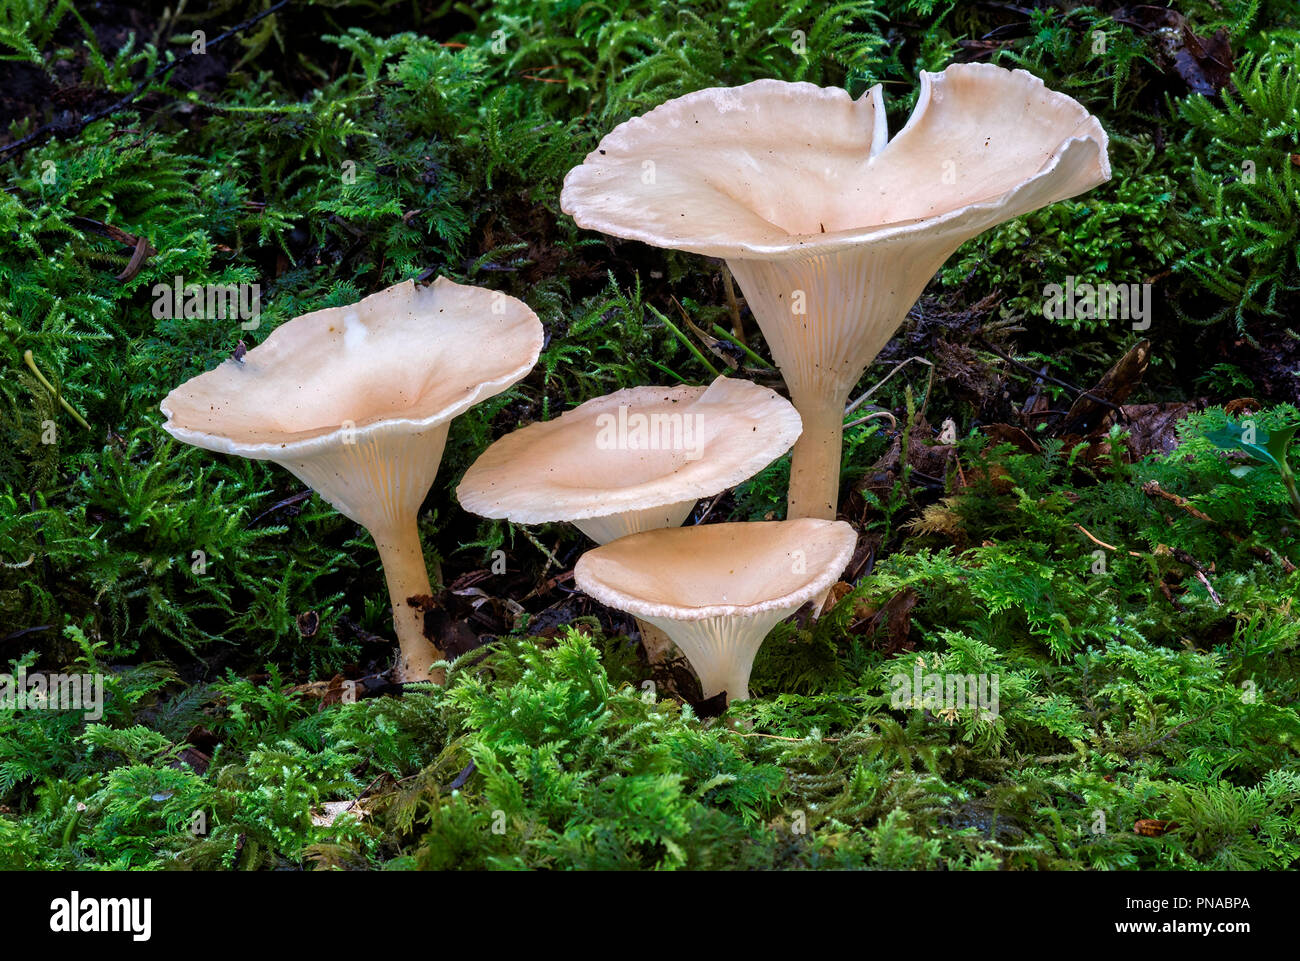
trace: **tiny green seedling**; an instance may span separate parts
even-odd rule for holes
[[[1258,462],[1275,465],[1290,497],[1293,512],[1300,518],[1300,492],[1297,488],[1296,476],[1287,459],[1287,450],[1300,427],[1300,421],[1272,432],[1263,430],[1249,420],[1240,425],[1230,423],[1205,435],[1208,439],[1222,450],[1241,450]],[[1240,465],[1231,472],[1240,478],[1253,469],[1253,465]]]

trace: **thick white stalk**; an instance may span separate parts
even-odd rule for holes
[[[308,458],[280,462],[341,513],[369,530],[379,550],[392,605],[394,626],[401,648],[394,676],[398,681],[427,680],[444,681],[445,671],[429,672],[429,665],[443,656],[423,635],[423,613],[407,603],[409,597],[431,595],[430,578],[419,539],[417,521],[419,508],[435,477],[445,445],[449,424],[444,422],[416,433],[375,430]]]
[[[792,471],[787,518],[835,518],[840,463],[844,404],[866,367],[888,341],[948,251],[941,240],[933,247],[902,245],[879,251],[849,252],[783,260],[728,259],[728,264],[761,328],[773,358],[787,383],[792,401],[803,420],[803,432],[792,451]]]
[[[794,400],[803,422],[803,432],[792,450],[787,519],[806,517],[834,520],[837,516],[845,398],[838,393]]]
[[[393,677],[400,682],[431,680],[440,684],[445,680],[445,670],[431,671],[431,665],[442,658],[444,654],[424,635],[424,613],[418,606],[409,603],[411,598],[432,596],[431,585],[416,525],[413,521],[383,532],[372,532],[379,551],[392,606],[394,629],[398,639],[400,651]]]

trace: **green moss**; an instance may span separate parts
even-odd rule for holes
[[[1087,195],[1035,212],[970,241],[942,270],[931,299],[957,324],[983,296],[997,294],[1004,315],[983,332],[1023,322],[1034,357],[1091,384],[1134,335],[1118,325],[1041,319],[1043,285],[1063,280],[1155,283],[1162,306],[1153,371],[1165,396],[1254,390],[1246,361],[1202,347],[1286,330],[1296,305],[1296,13],[1288,3],[1188,3],[1181,8],[1199,37],[1224,27],[1243,56],[1220,99],[1188,96],[1147,33],[1097,7],[1035,12],[923,0],[838,3],[622,0],[612,3],[486,1],[429,14],[369,2],[294,9],[295,44],[282,48],[279,18],[266,21],[201,84],[153,79],[133,106],[3,160],[0,174],[0,510],[0,665],[106,671],[106,715],[94,723],[62,711],[0,712],[0,867],[663,868],[1285,868],[1298,857],[1296,582],[1300,535],[1276,467],[1241,470],[1212,440],[1229,416],[1214,406],[1186,418],[1177,451],[1128,463],[1114,435],[1096,459],[1045,438],[1039,455],[989,448],[977,430],[958,445],[965,484],[922,499],[903,481],[854,502],[874,549],[870,576],[811,628],[782,624],[759,652],[751,700],[707,721],[676,700],[646,698],[633,648],[588,616],[547,638],[522,626],[457,662],[449,688],[323,704],[294,687],[384,658],[363,635],[388,631],[387,594],[370,539],[279,469],[176,445],[159,428],[166,391],[291,318],[432,271],[522,296],[541,316],[549,341],[529,378],[457,419],[420,527],[452,577],[504,549],[523,592],[552,575],[544,549],[571,564],[584,542],[568,528],[525,534],[463,513],[451,493],[465,468],[495,436],[617,388],[646,383],[705,383],[721,359],[675,334],[680,305],[702,329],[732,324],[718,264],[581,232],[557,209],[561,178],[613,124],[695,88],[772,77],[863,89],[884,82],[895,131],[915,102],[916,74],[982,51],[1080,99],[1109,130],[1115,179]],[[130,92],[206,15],[186,13],[170,36],[140,37],[108,50],[70,4],[32,0],[0,16],[0,56],[50,85],[72,76],[110,100]],[[916,670],[999,676],[997,716],[896,707],[893,678]],[[152,314],[154,284],[261,283],[261,326]],[[915,427],[919,408],[969,425],[980,415],[941,378],[924,393],[902,375],[873,398]],[[781,516],[788,463],[780,461],[713,506],[712,520]],[[887,451],[894,436],[873,422],[846,437],[845,492]],[[916,597],[901,647],[869,615],[905,591]],[[1296,420],[1296,409],[1268,398],[1258,426],[1275,431]],[[102,225],[144,238],[154,251],[131,276],[132,250]],[[91,427],[83,429],[27,368],[24,352]],[[749,323],[749,354],[723,346],[743,366],[760,366],[767,350]],[[1161,838],[1132,832],[1140,817],[1178,822]],[[1142,493],[1151,480],[1212,520]],[[355,802],[353,810],[321,824],[325,802]],[[16,137],[43,121],[42,107],[13,122]]]

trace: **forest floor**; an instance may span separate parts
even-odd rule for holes
[[[1289,489],[1300,400],[1300,16],[1291,3],[1224,0],[1153,6],[782,0],[578,3],[214,2],[203,6],[16,0],[0,19],[0,563],[0,671],[103,673],[103,715],[0,707],[0,868],[502,868],[1285,869],[1300,861],[1300,506]],[[708,382],[720,372],[784,390],[750,310],[721,262],[583,231],[557,207],[561,179],[618,123],[692,90],[771,77],[863,90],[883,82],[892,132],[915,106],[917,73],[971,60],[1025,69],[1087,106],[1111,136],[1111,182],[998,227],[965,244],[944,266],[855,390],[889,415],[847,429],[838,513],[859,531],[858,548],[820,619],[806,609],[773,631],[757,656],[748,702],[705,700],[685,658],[647,665],[632,620],[577,591],[572,567],[590,544],[569,525],[514,526],[469,515],[452,493],[467,467],[496,437],[621,387]],[[446,687],[395,683],[389,598],[372,540],[284,469],[179,445],[161,429],[164,395],[291,318],[435,274],[507,292],[537,311],[547,342],[530,376],[457,418],[419,525],[427,556],[442,567],[426,626],[452,660]],[[1045,286],[1066,281],[1149,284],[1151,323],[1043,316]],[[256,331],[202,317],[156,316],[154,287],[184,283],[260,285],[263,316]],[[783,518],[788,457],[698,507],[687,524]],[[898,702],[899,678],[996,678],[997,709]]]

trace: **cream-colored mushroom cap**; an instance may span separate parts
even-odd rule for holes
[[[440,277],[427,288],[405,281],[348,306],[324,309],[287,321],[238,361],[231,359],[171,391],[162,403],[166,430],[180,440],[207,449],[257,459],[293,459],[354,439],[373,428],[414,432],[442,423],[520,380],[536,363],[544,334],[535,314],[521,301],[486,289],[462,285]]]
[[[647,243],[724,258],[759,325],[803,421],[803,433],[792,453],[788,517],[837,515],[843,420],[848,395],[944,261],[965,241],[1006,220],[1086,191],[1109,178],[1108,139],[1099,122],[1070,97],[1049,90],[1031,74],[984,64],[959,64],[938,73],[922,73],[917,105],[906,126],[889,140],[880,87],[854,102],[844,90],[770,80],[691,93],[616,127],[565,181],[560,205],[579,225]]]
[[[774,391],[743,380],[720,377],[707,387],[633,387],[590,400],[554,419],[529,425],[500,438],[469,468],[456,492],[463,507],[485,517],[504,518],[523,524],[583,520],[686,504],[681,520],[698,498],[714,495],[754,475],[787,451],[801,433],[800,417],[790,403]]]
[[[729,700],[747,699],[750,670],[759,646],[776,623],[829,588],[851,560],[856,540],[855,530],[845,522],[806,518],[789,521],[721,524],[654,530],[622,538],[583,554],[573,573],[580,590],[607,606],[627,612],[663,631],[686,655],[700,679],[705,698],[726,691]]]
[[[417,602],[432,591],[418,530],[418,512],[437,473],[452,418],[524,377],[538,359],[544,332],[534,313],[518,299],[440,278],[425,289],[408,280],[350,305],[317,311],[285,322],[240,360],[230,359],[174,389],[163,401],[164,428],[179,440],[208,450],[277,462],[298,477],[338,511],[366,528],[375,540],[383,564],[401,651],[396,676],[409,680],[438,679],[434,665],[443,655],[424,634],[424,619]]]
[[[940,73],[921,72],[918,102],[908,124],[889,140],[880,86],[855,101],[842,89],[763,79],[733,88],[709,88],[672,100],[615,128],[565,179],[560,205],[580,226],[655,245],[723,258],[781,259],[891,243],[922,231],[964,238],[1036,208],[1083,192],[1110,178],[1106,135],[1099,122],[1071,97],[1049,90],[1033,75],[985,64],[957,64]]]
[[[856,532],[845,522],[806,518],[789,521],[719,523],[648,531],[620,539],[585,553],[575,567],[575,581],[584,592],[603,604],[639,616],[685,620],[752,615],[772,611],[793,611],[828,588],[850,562],[856,542]]]

